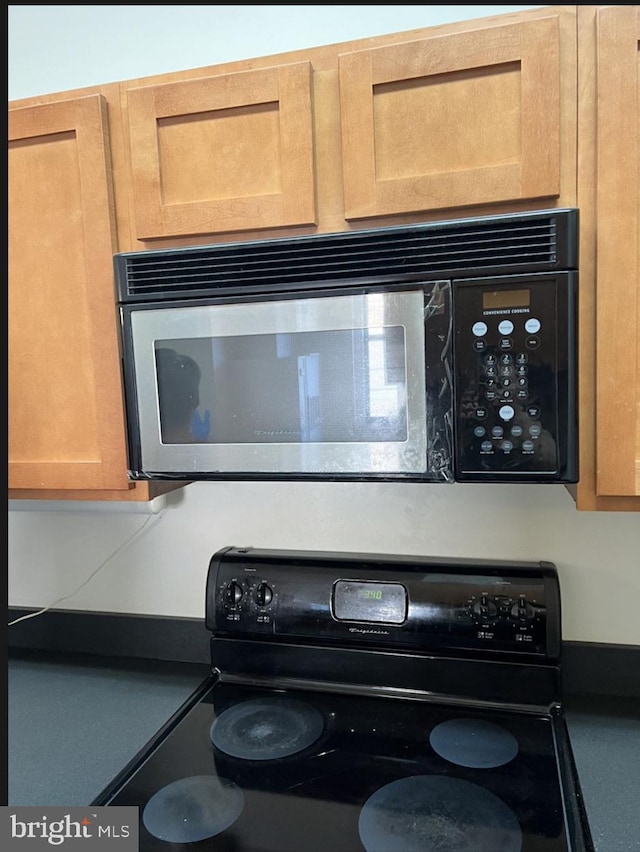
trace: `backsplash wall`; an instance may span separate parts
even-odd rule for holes
[[[204,591],[209,558],[218,548],[231,545],[513,559],[551,560],[558,564],[562,588],[564,638],[572,640],[640,645],[640,621],[635,610],[640,594],[640,516],[629,513],[577,513],[568,492],[561,486],[431,485],[384,483],[236,483],[197,483],[167,498],[167,506],[158,516],[119,514],[106,505],[94,512],[64,511],[9,511],[9,603],[17,607],[42,607],[58,601],[61,608],[199,618],[204,614]],[[9,100],[111,82],[524,9],[536,6],[369,6],[364,17],[360,6],[9,6]]]
[[[215,551],[227,545],[527,560],[550,560],[558,565],[562,590],[564,639],[640,645],[640,621],[637,617],[637,602],[640,597],[640,518],[634,513],[578,513],[563,486],[387,483],[194,483],[168,497],[166,506],[158,515],[119,515],[105,507],[102,512],[14,511],[9,512],[9,597],[14,606],[42,607],[75,590],[101,565],[109,560],[75,596],[60,603],[62,608],[203,618],[208,562]],[[110,559],[111,555],[138,532],[136,539]]]

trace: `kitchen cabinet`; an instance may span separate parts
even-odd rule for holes
[[[567,111],[562,108],[562,75],[573,75],[575,39],[573,14],[565,10],[542,17],[470,28],[463,32],[443,33],[440,29],[424,38],[339,55],[345,219],[349,220],[420,211],[436,211],[527,199],[558,199],[561,194],[561,166],[572,163],[570,148],[560,149],[574,138],[575,130]],[[566,114],[568,137],[561,133],[561,122]]]
[[[118,191],[130,198],[119,222],[119,235],[135,250],[287,236],[555,206],[574,206],[576,199],[576,6],[556,6],[468,21],[123,82],[119,107],[123,117],[124,163]]]
[[[315,224],[312,91],[312,67],[309,61],[126,89],[126,105],[130,143],[135,238],[141,240]]]
[[[578,508],[588,510],[640,510],[640,58],[640,6],[587,6],[579,8],[579,41],[581,45],[579,69],[579,127],[578,200],[581,211],[580,292],[580,380],[581,480],[575,491]]]
[[[9,110],[9,401],[8,481],[10,497],[51,497],[149,500],[155,493],[147,484],[132,486],[127,477],[126,445],[111,258],[117,248],[106,95],[97,93]]]

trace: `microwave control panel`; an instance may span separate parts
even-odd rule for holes
[[[454,282],[454,332],[456,479],[460,481],[577,481],[576,379],[575,276],[572,272],[553,275],[467,280]]]

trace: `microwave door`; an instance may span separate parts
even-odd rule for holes
[[[424,292],[419,290],[327,296],[248,303],[132,310],[130,318],[142,473],[148,478],[180,475],[217,478],[226,474],[289,475],[322,474],[362,476],[424,474],[427,468],[427,425],[425,369]],[[176,408],[184,411],[179,431],[176,424]]]

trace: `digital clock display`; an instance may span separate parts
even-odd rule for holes
[[[335,583],[333,591],[332,608],[334,619],[342,621],[369,622],[379,624],[401,624],[406,620],[408,604],[407,591],[403,584],[369,581],[340,580]]]
[[[361,591],[361,595],[364,599],[371,600],[381,601],[383,598],[383,593],[381,589],[375,588],[365,588]]]
[[[520,289],[518,290],[507,290],[485,291],[482,295],[482,305],[484,310],[507,308],[530,307],[530,289]]]

